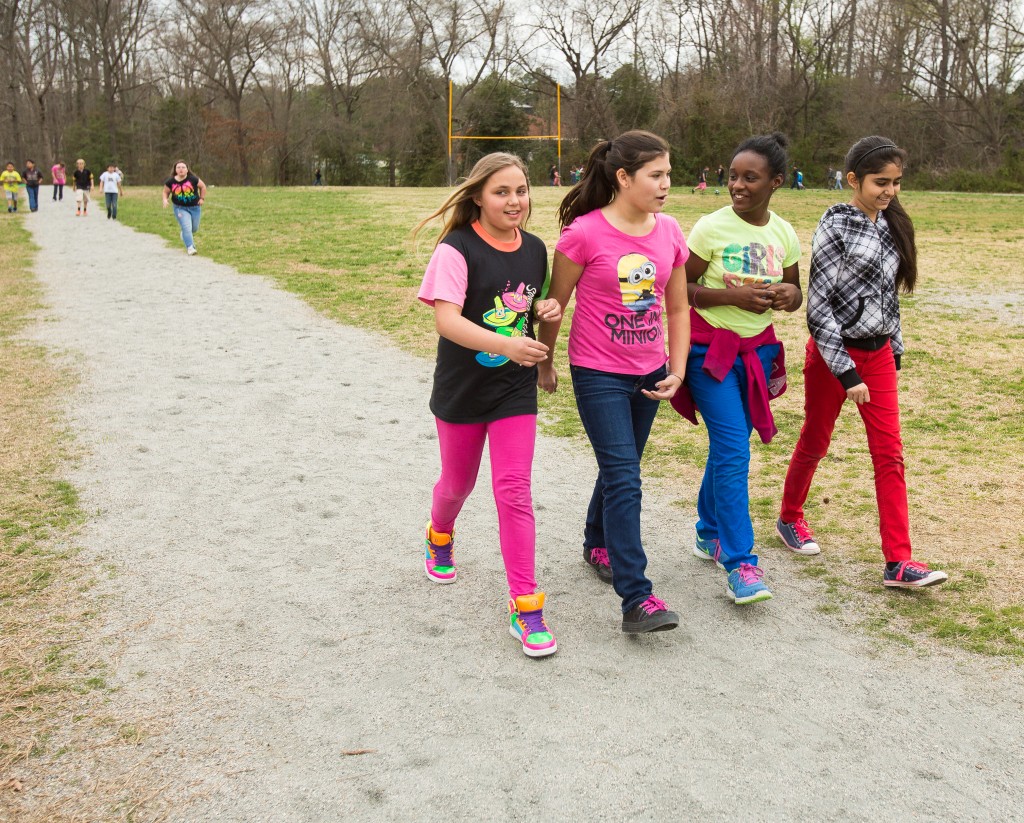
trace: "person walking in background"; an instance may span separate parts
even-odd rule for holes
[[[699,219],[688,236],[691,253],[686,265],[691,313],[691,345],[684,389],[672,401],[676,410],[695,423],[698,410],[708,430],[709,451],[697,502],[695,556],[714,561],[727,572],[727,593],[738,606],[772,598],[755,551],[749,501],[750,434],[755,428],[763,442],[768,443],[777,431],[768,403],[785,391],[784,351],[772,325],[772,311],[796,311],[802,302],[799,274],[800,245],[793,227],[768,208],[773,194],[783,184],[787,163],[785,135],[777,133],[747,139],[738,146],[730,163],[728,187],[732,204]]]
[[[3,186],[8,213],[17,213],[17,207],[19,188],[23,182],[20,174],[15,170],[15,166],[13,162],[8,162],[4,170],[0,175],[0,183]]]
[[[322,175],[321,171],[319,167],[315,168],[314,181],[313,186],[322,186]]]
[[[817,554],[820,548],[805,518],[804,506],[818,464],[828,451],[836,420],[847,398],[855,403],[864,424],[873,465],[882,552],[886,561],[881,580],[884,586],[916,588],[944,583],[948,575],[912,560],[907,493],[899,416],[898,375],[904,350],[898,293],[913,294],[918,274],[914,225],[898,199],[907,153],[887,138],[872,135],[855,143],[845,158],[846,179],[853,191],[852,202],[833,205],[823,215],[813,236],[807,314],[810,337],[806,346],[804,423],[787,471],[777,532],[786,546],[798,554]]]
[[[680,619],[655,593],[646,573],[647,558],[641,539],[641,458],[661,401],[670,399],[684,382],[689,335],[684,264],[690,251],[676,219],[662,213],[670,188],[669,146],[662,138],[645,131],[628,131],[614,140],[598,143],[589,156],[582,180],[564,197],[558,213],[562,232],[556,247],[549,296],[564,310],[574,290],[577,298],[567,348],[572,385],[580,418],[598,461],[598,474],[584,524],[583,557],[602,581],[611,583],[621,602],[622,632],[637,633],[675,629]],[[559,385],[552,354],[539,365],[539,382],[542,389],[553,393]],[[539,340],[553,353],[561,319],[542,325]],[[666,330],[669,355],[665,352]]]
[[[38,195],[40,186],[44,178],[42,173],[36,166],[33,160],[30,159],[26,161],[26,166],[22,173],[22,177],[25,184],[26,192],[28,199],[30,211],[34,212],[38,211]]]
[[[723,186],[725,178],[725,172],[724,165],[720,164],[717,170],[717,185],[720,189]]]
[[[103,190],[108,219],[117,219],[118,200],[119,195],[123,194],[122,182],[122,175],[117,169],[115,163],[109,163],[106,171],[100,175],[100,183]]]
[[[79,158],[76,162],[76,170],[72,173],[73,181],[73,189],[75,194],[76,206],[76,216],[87,216],[87,210],[89,202],[91,189],[94,183],[94,179],[92,173],[85,165],[84,159]]]
[[[51,169],[53,188],[53,201],[56,202],[63,199],[63,190],[66,183],[66,168],[64,162],[58,162],[53,165]]]
[[[424,563],[427,578],[439,584],[453,584],[457,577],[454,555],[455,523],[476,482],[485,441],[489,445],[494,495],[498,513],[499,542],[508,584],[509,628],[528,657],[544,657],[557,652],[557,642],[544,617],[545,593],[538,590],[535,574],[536,531],[531,495],[531,476],[536,436],[537,398],[537,365],[548,350],[534,339],[534,320],[560,319],[558,303],[541,299],[547,279],[547,253],[543,241],[521,229],[531,210],[527,167],[518,156],[495,152],[482,157],[440,208],[415,227],[414,236],[430,221],[440,217],[444,223],[417,297],[432,308],[439,337],[430,408],[435,416],[441,456],[441,475],[433,490],[431,511],[425,534]]]
[[[173,204],[173,212],[181,232],[181,238],[189,255],[197,254],[194,236],[200,226],[201,209],[205,201],[206,184],[190,171],[186,161],[180,160],[175,163],[172,176],[165,181],[163,191],[163,207],[167,209],[169,201]]]
[[[842,177],[842,169],[836,169],[834,173],[834,190],[843,190]]]

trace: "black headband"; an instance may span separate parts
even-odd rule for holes
[[[853,169],[854,174],[867,156],[877,151],[885,149],[893,149],[898,151],[898,146],[891,144],[884,144],[871,149],[864,153],[858,160]]]

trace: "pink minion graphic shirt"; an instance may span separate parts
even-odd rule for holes
[[[664,290],[673,269],[683,266],[690,252],[676,219],[663,214],[655,214],[655,226],[649,234],[639,237],[628,235],[613,227],[599,209],[577,218],[563,230],[555,249],[584,269],[576,288],[576,302],[569,338],[569,360],[572,365],[619,374],[644,375],[653,372],[666,362],[663,310]]]

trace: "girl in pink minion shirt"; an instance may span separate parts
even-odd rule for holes
[[[669,147],[663,139],[646,131],[629,131],[592,149],[583,176],[562,201],[559,216],[563,231],[556,247],[549,295],[564,309],[574,290],[576,302],[570,330],[568,352],[573,389],[580,418],[597,458],[598,474],[584,525],[583,557],[601,579],[612,584],[621,601],[622,632],[635,633],[669,630],[679,625],[678,615],[656,596],[646,574],[647,558],[641,539],[641,458],[661,400],[670,399],[683,383],[689,341],[685,265],[689,251],[676,219],[662,214],[670,185]],[[552,393],[559,380],[552,357],[538,364],[540,387]],[[553,352],[561,319],[542,325],[538,339]]]

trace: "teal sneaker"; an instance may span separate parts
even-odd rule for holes
[[[720,562],[721,549],[719,539],[705,539],[697,531],[694,545],[693,554],[700,559],[713,560],[719,568],[724,570],[724,565]]]
[[[773,595],[763,580],[764,574],[763,570],[756,566],[742,562],[738,568],[729,573],[727,593],[737,605],[744,605],[769,600]]]

